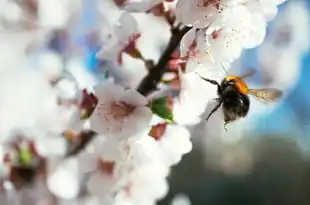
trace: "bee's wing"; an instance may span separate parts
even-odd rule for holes
[[[251,68],[249,71],[242,76],[239,76],[243,79],[248,78],[248,77],[252,77],[256,72],[255,70]]]
[[[272,88],[266,88],[262,89],[249,89],[248,93],[253,96],[258,100],[262,102],[267,104],[268,103],[273,102],[280,98],[281,97],[283,93],[280,90]]]

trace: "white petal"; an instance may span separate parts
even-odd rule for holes
[[[123,48],[123,44],[122,46],[119,42],[111,42],[103,45],[101,49],[97,52],[96,56],[100,59],[105,60],[116,60],[118,56],[121,52]]]
[[[110,177],[102,173],[97,172],[91,176],[88,182],[87,187],[91,195],[103,197],[111,193],[114,189],[115,182],[112,177]]]
[[[168,146],[170,146],[170,149],[176,152],[183,154],[187,153],[191,151],[192,145],[190,139],[190,134],[188,130],[185,127],[177,125],[168,125],[165,134],[163,135],[162,140],[163,143],[167,143]]]
[[[258,14],[252,14],[252,21],[253,25],[250,31],[250,34],[248,39],[247,37],[243,43],[244,48],[253,48],[261,44],[262,44],[265,39],[266,33],[266,22],[264,18],[261,14],[257,13]]]
[[[78,176],[78,169],[76,161],[72,160],[68,160],[63,164],[60,165],[54,172],[49,175],[47,181],[47,185],[50,191],[57,196],[66,199],[73,199],[77,197],[80,188]]]
[[[122,100],[127,103],[134,106],[143,106],[147,105],[148,102],[146,98],[135,90],[131,89],[128,89],[127,91],[126,89],[122,97]]]
[[[127,44],[129,40],[129,39],[133,34],[137,32],[137,23],[133,16],[129,13],[128,12],[124,12],[121,17],[119,21],[119,23],[120,25],[115,28],[116,33],[121,42]]]
[[[129,112],[126,116],[121,117],[117,119],[114,115],[117,110],[111,110],[113,103],[127,103],[126,100],[130,100],[129,104],[135,100],[130,97],[132,96],[125,95],[125,98],[123,98],[124,91],[121,87],[116,85],[110,84],[112,86],[102,86],[101,90],[95,89],[96,94],[99,94],[99,99],[101,98],[93,113],[90,118],[90,124],[91,128],[97,132],[102,134],[110,139],[119,140],[124,140],[134,136],[138,134],[148,128],[150,122],[152,117],[152,113],[150,109],[146,107],[142,106],[134,106],[134,110]],[[142,104],[144,104],[145,98],[136,93],[137,96],[141,96],[137,100],[142,100]]]
[[[192,44],[195,39],[196,33],[195,29],[193,28],[184,35],[180,43],[180,56],[182,57],[187,56],[187,53],[191,44]]]
[[[195,27],[199,28],[203,28],[207,26],[212,20],[212,16],[216,14],[217,10],[214,6],[210,6],[206,7],[202,6],[199,0],[194,0],[190,1],[184,0],[179,0],[176,6],[176,16],[178,20],[179,21],[186,25],[195,25]],[[187,15],[190,14],[192,15]]]
[[[78,158],[80,166],[80,170],[84,172],[89,172],[95,170],[96,166],[97,168],[98,161],[98,157],[92,153],[90,153],[86,151],[87,152],[83,152],[78,155]]]
[[[56,136],[49,136],[51,137],[40,138],[35,141],[35,145],[38,152],[41,156],[49,157],[50,156],[63,156],[66,152],[67,148],[67,144],[64,138],[63,138]]]
[[[96,96],[99,100],[100,101],[110,101],[119,96],[121,96],[124,91],[124,90],[121,86],[114,84],[113,80],[111,79],[109,79],[102,83],[97,85],[94,87],[94,91]]]

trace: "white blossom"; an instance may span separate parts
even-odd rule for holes
[[[113,200],[115,205],[116,204],[120,203],[119,200],[126,200],[126,203],[135,202],[137,203],[145,200],[151,202],[158,198],[163,197],[167,191],[167,186],[165,178],[168,173],[168,168],[162,159],[164,157],[158,144],[154,139],[144,134],[139,140],[131,140],[127,142],[123,142],[116,144],[112,144],[116,142],[111,142],[103,140],[97,141],[93,144],[98,147],[98,142],[100,143],[100,156],[104,164],[100,169],[100,164],[97,172],[93,174],[88,183],[88,188],[93,195],[101,197],[107,200],[113,195],[116,194],[116,196]],[[145,189],[146,184],[150,189]]]
[[[181,77],[181,91],[179,95],[175,100],[173,107],[174,117],[175,121],[180,124],[187,125],[191,125],[199,123],[201,119],[201,116],[204,112],[207,106],[208,102],[218,96],[217,91],[217,87],[203,80],[201,77],[221,81],[225,74],[222,68],[217,67],[209,60],[198,64],[193,60],[188,62],[187,66],[193,66],[196,70],[196,72],[184,73],[180,73]],[[208,58],[204,57],[204,61]]]
[[[121,63],[120,59],[123,52],[132,47],[139,35],[136,21],[130,13],[123,12],[118,20],[118,24],[112,27],[109,22],[104,19],[103,20],[105,30],[103,30],[102,42],[104,46],[101,49],[97,54],[98,58],[112,60],[119,59],[117,60]]]
[[[148,128],[152,115],[151,110],[147,106],[147,99],[140,94],[136,91],[131,89],[125,89],[122,87],[113,83],[113,81],[108,81],[96,86],[94,89],[97,97],[99,101],[93,113],[90,118],[90,125],[92,129],[102,134],[108,138],[116,140],[116,141],[128,139],[132,136]]]
[[[179,0],[177,4],[176,14],[179,21],[180,20],[183,24],[188,25],[192,25],[198,28],[204,28],[212,22],[217,16],[219,14],[223,11],[228,10],[234,6],[244,2],[243,0],[192,0],[194,1]],[[187,15],[190,13],[192,15]]]
[[[192,144],[190,140],[190,134],[188,130],[184,127],[179,125],[167,125],[165,132],[158,142],[160,147],[161,147],[162,151],[161,151],[165,157],[164,157],[167,162],[168,165],[173,165],[178,163],[181,159],[183,155],[188,153],[190,152],[192,148]]]
[[[43,27],[55,29],[59,28],[63,28],[68,25],[70,21],[73,14],[81,9],[81,1],[77,0],[57,0],[53,1],[45,0],[39,0],[38,3],[38,25]]]
[[[66,199],[74,199],[79,194],[80,184],[79,186],[80,181],[79,177],[77,161],[74,159],[69,159],[64,162],[58,165],[55,170],[50,170],[51,172],[47,180],[47,185],[48,187],[51,192],[59,197]]]

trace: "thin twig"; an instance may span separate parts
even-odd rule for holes
[[[66,157],[70,157],[78,154],[88,145],[95,136],[96,134],[96,132],[92,131],[85,131],[80,134],[81,136],[80,140],[76,143],[72,143],[69,147],[69,149],[67,153]]]
[[[182,38],[191,28],[192,27],[185,27],[182,29],[173,29],[172,31],[172,35],[170,39],[169,43],[159,60],[157,64],[152,68],[151,69],[148,75],[144,78],[136,90],[145,96],[149,94],[157,88],[157,85],[160,81],[164,73],[165,73],[166,67],[170,59],[172,54],[178,46],[179,45]]]

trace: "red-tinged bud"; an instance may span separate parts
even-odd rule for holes
[[[95,108],[98,102],[98,100],[96,96],[92,93],[88,93],[86,89],[83,90],[83,95],[81,105],[80,103],[81,115],[81,119],[86,119],[91,115]]]
[[[180,49],[176,50],[172,53],[171,57],[175,59],[181,58],[180,57],[180,50],[178,50]]]
[[[106,161],[105,160],[101,158],[100,160],[99,158],[98,166],[99,170],[106,174],[111,175],[113,175],[113,171],[114,171],[115,164],[114,162]]]
[[[197,52],[196,53],[197,43],[195,39],[189,47],[188,54],[187,56],[190,56],[188,57],[192,56],[196,56]]]
[[[219,36],[219,34],[220,30],[218,31],[213,31],[211,35],[212,35],[212,39],[214,39],[214,40],[218,38]]]
[[[168,83],[169,87],[173,89],[180,89],[181,88],[181,84],[180,77],[179,79],[178,77],[174,79]]]
[[[136,48],[136,44],[137,40],[141,37],[141,34],[140,33],[136,33],[134,34],[129,38],[127,46],[124,47],[122,51],[123,52],[130,54],[132,52],[137,50]]]
[[[10,164],[12,162],[12,158],[10,154],[8,153],[6,153],[3,157],[2,161],[3,161],[4,164]]]
[[[150,12],[155,16],[161,16],[165,15],[165,8],[163,3],[161,3],[156,5],[152,8],[151,8],[149,12]]]
[[[182,64],[186,64],[186,61],[182,59],[171,59],[168,63],[168,68],[174,71],[178,70],[178,68],[180,68]]]
[[[149,136],[153,137],[156,141],[157,141],[161,140],[166,130],[166,127],[168,123],[162,123],[158,124],[152,127],[149,133]]]
[[[126,53],[134,58],[136,58],[143,59],[143,58],[140,52],[137,48],[136,46],[136,42],[141,36],[141,34],[139,33],[134,33],[128,40],[128,44],[123,48],[118,56],[118,58],[117,60],[120,65],[122,65],[123,61],[122,57],[122,53]]]
[[[204,7],[213,6],[218,10],[219,10],[220,4],[220,0],[201,0],[201,5]]]
[[[129,184],[124,187],[125,192],[130,196],[132,191],[132,183],[130,182]]]
[[[119,6],[125,5],[123,4],[128,0],[114,0],[115,4]]]
[[[171,110],[173,109],[173,98],[171,94],[170,96],[169,94],[168,99],[167,107]]]

